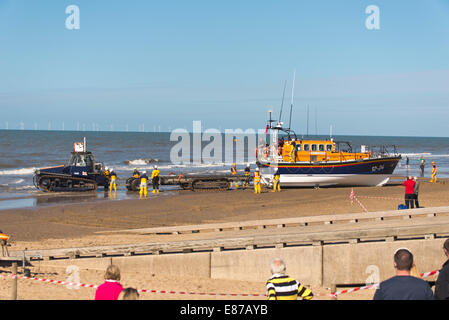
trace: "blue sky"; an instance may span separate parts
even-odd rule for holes
[[[327,134],[332,124],[334,134],[378,135],[449,136],[447,121],[449,117],[449,0],[403,1],[370,0],[250,1],[120,1],[89,0],[49,1],[0,0],[0,128],[50,129],[69,129],[140,130],[144,123],[146,132],[160,127],[164,131],[177,128],[192,129],[192,120],[201,120],[206,128],[264,128],[268,109],[279,112],[284,81],[288,81],[283,115],[288,116],[293,70],[297,70],[292,124],[297,133],[306,133],[306,107],[310,108],[309,133]],[[69,30],[65,28],[66,8],[76,4],[80,10],[80,30]],[[380,30],[367,30],[365,8],[374,4],[380,8]]]

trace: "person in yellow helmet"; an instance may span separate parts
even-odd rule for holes
[[[147,197],[147,187],[148,177],[145,170],[144,172],[143,170],[142,175],[140,175],[140,192],[139,190],[140,199],[142,199],[142,196],[143,194],[146,199]]]
[[[114,189],[114,193],[116,197],[117,191],[117,186],[116,182],[117,178],[117,174],[114,171],[112,167],[109,174],[110,176],[109,192],[112,193],[112,189]]]
[[[133,174],[133,178],[137,178],[136,179],[140,177],[140,174],[138,170],[136,169],[138,168],[134,168]]]
[[[259,170],[259,168],[257,168],[255,169],[254,178],[254,193],[256,194],[260,194],[261,192],[261,178]]]
[[[276,192],[276,191],[280,192],[281,191],[280,186],[280,175],[279,170],[276,170],[276,171],[273,177],[273,188],[272,192]]]
[[[231,175],[237,175],[236,163],[233,163],[233,165],[231,169]],[[235,184],[235,189],[238,189],[238,182],[236,181],[234,182]],[[232,188],[233,182],[231,181],[230,186],[231,190]]]
[[[435,163],[436,162],[432,162],[432,173],[431,171],[432,177],[430,181],[432,183],[436,183],[437,181],[437,167]]]
[[[152,171],[152,175],[151,177],[152,181],[153,189],[152,193],[155,194],[155,193],[159,194],[159,190],[160,176],[160,171],[159,171],[157,166],[154,166],[154,170]]]

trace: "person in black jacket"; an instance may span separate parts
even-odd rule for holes
[[[439,270],[439,274],[435,285],[435,293],[434,295],[436,300],[449,300],[449,238],[444,242],[443,249],[444,253],[447,258],[448,256],[448,259],[443,265],[441,270]]]

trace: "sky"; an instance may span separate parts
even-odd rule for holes
[[[449,100],[449,0],[335,0],[227,1],[69,0],[50,1],[0,0],[0,129],[151,131],[155,130],[168,131],[178,128],[192,129],[192,121],[200,120],[205,129],[264,129],[268,110],[272,110],[274,119],[279,116],[285,80],[287,84],[281,120],[288,124],[294,71],[296,75],[292,114],[292,127],[298,134],[305,134],[308,122],[309,133],[329,134],[331,125],[334,135],[448,136]],[[76,5],[79,9],[79,29],[68,30],[66,7]],[[370,4],[379,7],[379,29],[367,29],[366,22],[372,15],[365,11]]]

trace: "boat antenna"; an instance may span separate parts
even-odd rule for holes
[[[279,122],[281,122],[282,113],[284,100],[286,87],[287,82],[285,79],[284,86],[282,100],[281,105],[279,118]]]
[[[309,136],[309,105],[307,105],[307,130],[306,135]]]
[[[317,108],[315,105],[315,135],[318,136],[317,125]]]
[[[293,107],[294,97],[295,80],[296,74],[296,70],[295,68],[294,72],[292,88],[291,103],[290,111],[289,126],[289,132],[291,128],[292,109]]]

